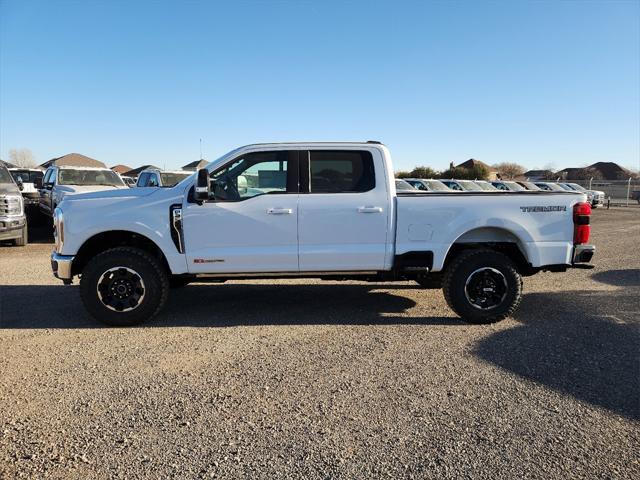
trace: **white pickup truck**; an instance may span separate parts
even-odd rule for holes
[[[219,282],[232,279],[301,277],[381,282],[414,280],[423,288],[442,288],[448,304],[464,320],[475,323],[496,322],[513,313],[521,300],[522,278],[540,271],[564,271],[570,267],[588,267],[595,248],[588,244],[590,211],[585,194],[566,192],[430,192],[426,194],[396,191],[390,152],[380,142],[353,143],[287,143],[250,145],[231,151],[173,187],[165,189],[127,189],[68,196],[54,211],[55,247],[51,257],[53,273],[67,284],[80,275],[80,296],[91,316],[112,325],[134,325],[157,315],[167,300],[170,287],[193,282]]]

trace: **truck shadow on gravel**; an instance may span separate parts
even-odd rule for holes
[[[475,354],[484,360],[523,377],[596,406],[602,407],[631,419],[640,420],[640,289],[627,288],[616,291],[569,291],[558,293],[535,293],[526,295],[515,318],[522,324],[514,328],[498,332],[479,342],[475,349]]]
[[[465,325],[454,317],[414,317],[400,315],[417,304],[414,300],[388,292],[390,286],[360,285],[344,285],[338,286],[311,284],[292,285],[284,284],[224,284],[220,285],[192,285],[171,291],[165,308],[157,317],[141,327],[218,327],[262,325],[394,325],[398,324],[433,325]],[[89,317],[81,303],[77,286],[35,285],[11,285],[0,287],[0,329],[25,328],[101,328],[105,326]],[[398,289],[418,289],[412,286],[397,285]]]
[[[597,272],[592,275],[592,279],[606,284],[623,287],[640,287],[640,269],[626,269],[624,270],[610,270]]]

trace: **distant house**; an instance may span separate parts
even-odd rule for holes
[[[112,165],[111,170],[121,175],[123,175],[127,172],[131,170],[131,167],[125,165],[119,164],[114,166],[113,167]]]
[[[566,168],[558,172],[558,176],[566,180],[584,180],[592,178],[606,180],[625,180],[631,177],[636,179],[637,175],[625,168],[613,162],[597,162],[589,166],[580,168]]]
[[[81,154],[75,153],[71,153],[66,155],[48,160],[40,165],[44,169],[45,169],[51,166],[74,166],[78,167],[82,166],[86,167],[107,168],[104,163]]]
[[[0,159],[0,165],[2,165],[6,167],[7,168],[15,168],[15,165],[12,164],[8,162],[4,161]]]
[[[210,162],[204,159],[201,159],[187,164],[182,167],[183,170],[195,171],[206,166],[206,165]]]
[[[474,159],[470,159],[458,165],[456,168],[460,168],[471,169],[478,167],[484,167],[488,172],[488,180],[496,180],[498,177],[498,171],[489,165],[479,160]]]
[[[599,173],[602,179],[609,180],[626,180],[629,178],[637,178],[637,175],[625,168],[613,162],[597,162],[587,167],[588,169]]]
[[[553,171],[549,170],[528,170],[521,176],[531,181],[550,180],[557,178],[557,175]]]
[[[147,169],[159,169],[159,167],[152,165],[144,165],[133,169],[132,169],[124,173],[124,175],[129,177],[136,178],[137,178],[139,174],[143,171]]]

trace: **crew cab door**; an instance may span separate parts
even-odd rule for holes
[[[383,157],[366,150],[310,150],[300,163],[301,179],[301,190],[299,202],[299,262],[301,271],[355,271],[384,269],[389,229],[390,197],[385,179]]]
[[[242,154],[210,174],[211,190],[210,200],[200,205],[186,201],[183,207],[183,227],[186,257],[189,273],[221,273],[298,272],[297,218],[298,214],[298,151],[280,151],[249,152]]]

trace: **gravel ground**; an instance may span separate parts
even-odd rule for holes
[[[197,284],[172,292],[166,310],[151,324],[140,328],[118,329],[104,327],[89,318],[80,303],[77,286],[63,287],[50,273],[48,255],[52,246],[46,239],[23,248],[0,247],[0,478],[266,478],[279,477],[400,478],[640,478],[640,258],[638,251],[640,208],[595,210],[593,239],[598,248],[595,270],[573,270],[563,274],[542,274],[525,279],[525,297],[516,317],[491,326],[467,326],[452,315],[439,291],[418,289],[413,283],[390,284],[334,283],[311,281],[248,281],[206,286]]]

